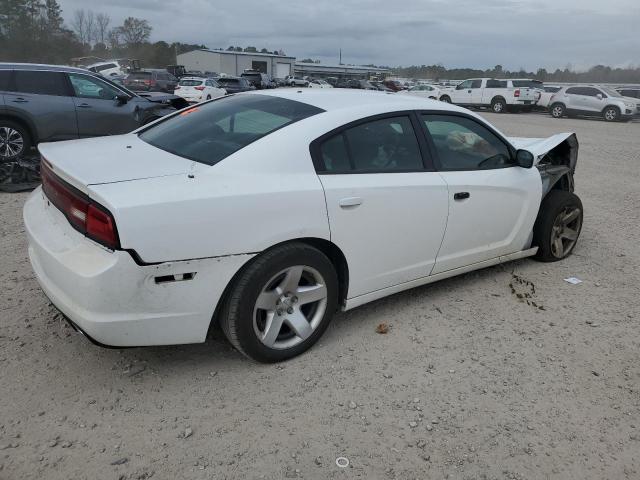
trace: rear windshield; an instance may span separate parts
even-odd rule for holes
[[[203,80],[194,79],[190,79],[188,80],[181,80],[179,83],[180,86],[197,86],[202,84],[203,82]]]
[[[138,134],[143,141],[168,152],[208,165],[214,165],[235,152],[278,129],[324,111],[316,107],[292,100],[262,95],[238,95],[224,98],[186,110]]]
[[[221,84],[237,84],[239,83],[239,79],[224,78],[221,78],[217,79],[217,82]]]
[[[128,75],[128,79],[141,79],[150,77],[153,74],[150,72],[136,72]]]
[[[521,87],[519,88],[527,87],[531,88],[544,89],[543,82],[532,80],[513,80],[512,82],[514,87]]]

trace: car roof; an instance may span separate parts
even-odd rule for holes
[[[83,68],[72,67],[68,66],[54,65],[44,64],[22,63],[10,63],[0,62],[0,69],[14,69],[36,71],[55,71],[72,73],[76,73],[93,74],[93,72]]]
[[[465,109],[448,103],[406,95],[369,90],[337,89],[308,89],[288,88],[286,89],[264,90],[243,93],[251,95],[266,95],[288,99],[308,104],[326,111],[330,111],[350,109],[359,109],[365,106],[373,107],[381,113],[388,112],[410,110],[438,110],[456,112],[469,112]]]

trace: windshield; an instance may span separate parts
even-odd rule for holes
[[[287,99],[262,95],[245,95],[227,97],[183,111],[141,132],[139,138],[155,147],[185,158],[209,165],[214,165],[235,152],[278,129],[323,111],[316,107],[303,103]]]
[[[152,76],[152,72],[133,72],[135,73],[130,73],[127,78],[128,79],[144,79],[148,78]]]
[[[604,91],[608,96],[615,97],[622,97],[622,95],[618,92],[612,89],[605,87],[600,87],[600,89]]]

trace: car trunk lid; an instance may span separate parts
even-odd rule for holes
[[[39,144],[38,148],[43,157],[53,168],[54,173],[78,189],[87,194],[89,185],[112,183],[165,176],[185,174],[204,169],[206,165],[196,163],[152,146],[141,140],[134,134],[103,137],[91,139]]]

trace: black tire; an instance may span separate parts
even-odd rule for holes
[[[491,109],[493,113],[505,113],[507,110],[507,106],[506,102],[503,98],[499,97],[492,99],[491,104]]]
[[[275,247],[261,254],[248,264],[238,275],[231,286],[229,293],[220,312],[219,321],[222,329],[230,343],[240,352],[246,356],[257,361],[267,363],[283,361],[300,354],[310,348],[323,334],[337,309],[338,297],[338,281],[336,272],[332,263],[322,252],[308,245],[296,242]],[[259,295],[274,277],[284,270],[296,266],[310,267],[320,274],[326,287],[326,305],[321,319],[309,337],[290,348],[270,348],[261,341],[254,327],[254,308]]]
[[[523,113],[531,113],[533,111],[533,107],[529,106],[530,107],[523,107],[522,110]]]
[[[446,103],[452,103],[450,97],[446,95],[444,95],[440,97],[440,101],[442,101]]]
[[[25,154],[28,154],[32,146],[32,140],[29,131],[19,123],[10,120],[0,119],[0,162],[5,161],[11,161],[16,159]],[[22,147],[17,150],[17,146],[21,142]],[[10,138],[7,139],[7,134]]]
[[[549,109],[550,113],[553,118],[561,118],[566,115],[566,108],[563,104],[559,103],[554,103]]]
[[[621,113],[619,108],[615,106],[608,106],[603,110],[602,115],[605,121],[614,122],[619,120],[621,116]]]
[[[209,94],[206,99],[207,100],[211,100],[211,98],[212,98]]]
[[[583,216],[583,207],[580,198],[573,193],[563,190],[552,190],[541,202],[540,210],[533,231],[533,246],[539,247],[535,258],[544,262],[553,262],[561,260],[569,256],[575,248],[582,226]],[[558,239],[559,231],[557,226],[563,215],[566,217],[577,209],[577,217],[570,224],[571,232],[577,232],[572,242],[567,239],[559,238],[562,245],[562,254],[553,243]]]

